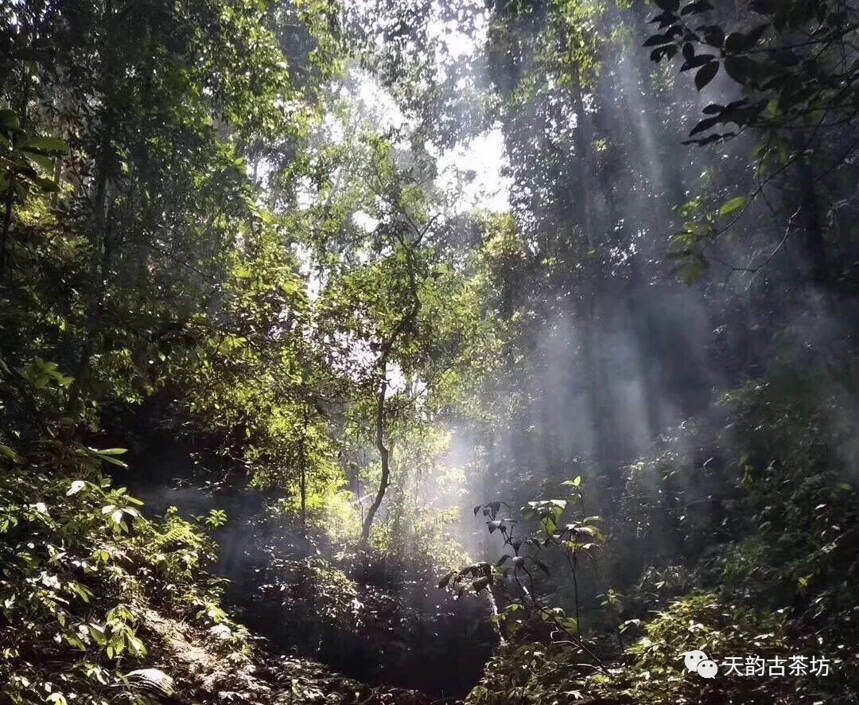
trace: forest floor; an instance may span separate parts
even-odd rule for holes
[[[305,658],[270,654],[262,644],[255,647],[253,659],[242,663],[232,663],[214,648],[219,637],[186,622],[170,618],[151,608],[143,610],[144,631],[149,633],[150,643],[159,643],[159,667],[174,678],[179,699],[182,703],[202,705],[318,705],[430,705],[445,702],[415,691],[383,686],[372,687],[336,673],[319,663]]]

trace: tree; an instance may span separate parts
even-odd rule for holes
[[[767,190],[781,190],[787,202],[797,202],[798,208],[786,207],[786,232],[778,247],[758,268],[768,263],[793,233],[802,233],[810,281],[823,285],[840,285],[845,273],[831,270],[832,263],[849,254],[852,244],[826,225],[839,220],[837,203],[843,198],[843,178],[852,173],[851,158],[858,146],[852,136],[857,116],[854,84],[857,70],[850,46],[857,32],[857,9],[844,2],[751,2],[747,10],[731,12],[718,11],[708,2],[681,3],[668,0],[656,2],[661,11],[651,20],[661,31],[644,42],[651,50],[652,61],[683,59],[680,71],[694,71],[697,90],[704,90],[722,71],[740,94],[725,104],[712,102],[703,109],[705,116],[691,130],[688,142],[704,146],[725,141],[750,130],[761,140],[754,154],[755,184],[751,192],[733,197],[721,206],[720,215],[732,217],[725,231],[758,200],[767,200]],[[742,21],[743,29],[730,30]]]

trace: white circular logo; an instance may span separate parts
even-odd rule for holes
[[[693,672],[697,673],[702,677],[708,679],[714,678],[718,672],[718,667],[715,661],[709,659],[705,652],[701,650],[692,650],[682,654],[684,660],[684,664],[688,672]]]

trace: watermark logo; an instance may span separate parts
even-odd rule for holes
[[[754,677],[785,677],[808,676],[827,677],[831,671],[831,661],[827,657],[798,655],[764,658],[756,655],[736,656],[727,657],[719,663],[709,658],[703,650],[692,650],[681,654],[687,672],[693,672],[706,679],[713,679],[719,674],[721,666],[723,676]]]
[[[694,672],[706,679],[713,679],[718,673],[718,666],[715,661],[709,659],[705,652],[701,650],[693,650],[682,654],[684,660],[684,664],[688,672]]]

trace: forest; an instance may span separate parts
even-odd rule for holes
[[[855,0],[1,0],[0,10],[0,705],[859,705],[859,3]]]

